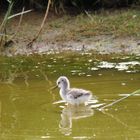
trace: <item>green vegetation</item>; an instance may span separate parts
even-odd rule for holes
[[[95,36],[106,35],[104,36],[109,35],[114,38],[123,38],[128,37],[139,38],[140,36],[140,25],[139,27],[140,19],[140,12],[139,10],[127,9],[129,10],[106,11],[102,11],[99,13],[90,13],[82,14],[75,16],[65,15],[60,17],[54,16],[48,18],[47,24],[44,25],[44,28],[42,34],[38,39],[39,42],[43,42],[47,40],[48,43],[52,43],[71,41],[82,41],[87,39],[92,40],[89,42],[93,43],[92,42],[95,38]],[[38,31],[39,30],[42,19],[42,15],[37,15],[33,13],[29,13],[28,16],[24,15],[23,21],[21,25],[20,32],[17,33],[16,41],[19,40],[17,41],[21,44],[16,44],[17,48],[20,45],[24,46],[28,44],[29,43],[24,41],[29,40],[33,38],[33,37]],[[16,28],[16,23],[14,23],[18,21],[13,19],[11,23],[9,24],[8,29],[9,34],[15,33],[14,29]],[[30,20],[29,16],[32,16],[32,20]]]
[[[60,53],[56,55],[51,54],[47,55],[31,55],[27,57],[22,56],[8,57],[0,57],[0,65],[1,63],[0,72],[1,81],[4,82],[13,83],[14,80],[18,78],[24,78],[22,79],[31,78],[31,79],[38,78],[42,78],[47,80],[47,76],[51,76],[68,75],[73,76],[71,75],[79,76],[83,76],[81,75],[88,76],[92,75],[99,70],[103,68],[99,65],[102,65],[103,61],[111,63],[113,63],[114,67],[111,68],[115,70],[115,66],[115,65],[119,65],[119,62],[123,62],[140,61],[140,57],[138,55],[137,57],[133,56],[125,56],[121,55],[119,56],[114,54],[110,55],[97,55],[92,52],[91,52],[80,54],[70,52]],[[135,72],[139,72],[140,70],[140,69],[139,65],[133,65],[130,64],[127,70],[125,69],[122,71]]]
[[[14,38],[19,30],[20,25],[22,20],[23,14],[26,13],[30,12],[31,10],[24,11],[25,8],[23,8],[21,13],[16,13],[18,14],[12,15],[12,14],[14,7],[15,1],[13,0],[7,0],[8,4],[9,4],[8,7],[8,8],[3,19],[2,18],[2,23],[0,25],[0,52],[2,52],[5,48],[10,47],[14,44],[13,38]],[[21,15],[20,18],[20,19],[16,28],[15,30],[14,28],[14,33],[11,34],[13,35],[9,35],[9,31],[8,33],[7,31],[9,23],[9,21],[13,18],[17,16],[18,16]]]
[[[11,0],[7,1],[9,2],[9,5],[7,11],[3,20],[1,24],[0,25],[0,50],[2,50],[2,47],[6,45],[6,43],[10,40],[6,39],[8,38],[7,31],[7,29],[8,19],[12,11],[14,3],[12,0],[10,1]]]
[[[62,41],[77,40],[81,40],[85,38],[88,38],[93,37],[99,35],[110,35],[116,37],[126,37],[131,36],[136,37],[140,37],[140,25],[139,27],[140,19],[140,11],[138,10],[134,10],[130,9],[128,10],[122,10],[114,12],[110,11],[102,11],[102,12],[98,14],[92,13],[82,14],[75,17],[68,17],[70,16],[63,17],[59,19],[53,20],[49,25],[50,28],[56,30],[63,28],[63,32],[62,32],[57,36],[55,37],[57,41]]]

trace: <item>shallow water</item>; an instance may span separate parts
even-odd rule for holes
[[[58,93],[58,90],[52,91],[49,90],[51,86],[55,84],[56,77],[52,77],[54,78],[50,78],[51,83],[41,79],[37,79],[28,81],[29,86],[26,85],[22,79],[17,79],[12,85],[1,83],[0,88],[0,140],[32,140],[55,139],[60,140],[71,139],[77,140],[100,139],[113,139],[117,140],[128,139],[140,139],[140,95],[130,97],[110,107],[106,108],[105,112],[98,111],[96,108],[92,109],[89,107],[84,107],[70,108],[65,106],[64,103],[58,104],[52,104],[56,101],[60,101],[60,97]],[[71,86],[84,88],[90,90],[98,97],[99,103],[110,103],[117,99],[121,98],[127,94],[131,93],[136,90],[140,89],[140,73],[133,73],[119,72],[111,69],[109,70],[105,70],[95,71],[93,75],[88,77],[86,76],[70,76]]]

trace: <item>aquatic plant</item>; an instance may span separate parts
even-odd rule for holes
[[[136,73],[140,72],[140,64],[136,61],[140,61],[140,57],[127,56],[126,58],[121,56],[122,59],[123,57],[123,60],[118,58],[119,57],[114,55],[110,56],[102,55],[97,55],[89,53],[83,54],[81,55],[76,52],[74,53],[63,52],[65,53],[58,53],[57,55],[51,54],[43,55],[37,55],[37,54],[26,56],[16,56],[12,57],[0,56],[0,65],[1,63],[0,72],[0,78],[2,82],[8,81],[12,82],[16,80],[18,78],[23,78],[27,81],[28,77],[30,79],[45,79],[47,82],[50,76],[60,76],[60,74],[66,75],[69,76],[76,76],[80,77],[82,76],[89,77],[95,74],[96,72],[99,76],[101,70],[105,70],[110,69],[114,71],[118,71],[118,69],[114,67],[121,64],[125,64],[124,66],[129,64],[130,68],[121,70],[120,73],[124,72],[128,73]],[[101,63],[103,62],[108,62],[106,63]],[[111,68],[110,66],[111,63]]]

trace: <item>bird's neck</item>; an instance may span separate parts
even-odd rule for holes
[[[70,88],[70,84],[68,83],[64,84],[63,84],[61,88],[61,91],[67,92]]]
[[[67,91],[69,89],[65,88],[61,88],[60,91],[60,95],[62,99],[66,101],[67,99],[67,95],[66,97]]]
[[[62,88],[60,89],[63,95],[66,95],[68,88]]]

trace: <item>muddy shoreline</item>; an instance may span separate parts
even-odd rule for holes
[[[140,53],[140,47],[139,28],[138,24],[139,18],[139,12],[133,10],[123,11],[122,12],[118,11],[112,14],[108,14],[108,12],[99,15],[91,14],[93,19],[91,20],[88,16],[80,15],[74,17],[66,15],[62,17],[53,16],[51,15],[44,26],[43,30],[38,39],[33,43],[31,48],[27,47],[27,45],[34,37],[39,31],[41,22],[43,18],[44,14],[39,14],[35,12],[30,13],[24,16],[22,23],[18,32],[15,37],[12,41],[15,42],[10,46],[4,48],[2,54],[4,55],[11,56],[20,54],[21,55],[27,55],[36,53],[40,54],[44,54],[56,52],[63,52],[68,51],[81,52],[92,51],[98,54],[110,54],[114,53],[117,54],[121,54],[132,55],[130,54],[139,55]],[[16,31],[17,25],[19,21],[19,16],[10,21],[7,27],[7,32],[9,37]],[[130,19],[127,23],[134,26],[126,27],[126,21],[129,17]],[[114,16],[116,16],[116,20],[118,20],[113,27],[112,25],[114,22]],[[121,27],[118,23],[120,20],[123,21]],[[2,21],[2,16],[0,16],[0,21]],[[108,20],[110,21],[108,24]]]
[[[6,48],[4,52],[2,53],[5,55],[11,56],[14,55],[27,55],[36,53],[39,54],[45,54],[57,52],[59,53],[60,52],[70,51],[79,53],[91,51],[97,54],[114,54],[135,55],[139,55],[140,53],[140,40],[132,38],[114,38],[110,36],[95,36],[97,37],[81,40],[83,41],[77,41],[59,42],[35,42],[31,48],[23,46],[17,47],[14,46],[9,48]]]

